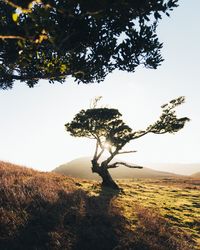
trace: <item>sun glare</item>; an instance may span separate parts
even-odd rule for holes
[[[103,145],[103,148],[108,150],[111,149],[112,146],[110,142],[106,141]]]

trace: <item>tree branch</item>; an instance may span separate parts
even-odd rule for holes
[[[122,154],[133,153],[138,152],[135,150],[131,150],[133,151],[124,151],[118,152],[118,154]]]
[[[94,159],[98,158],[97,157],[98,149],[99,145],[97,140],[96,143],[95,152],[93,158]]]
[[[109,157],[104,161],[102,162],[102,166],[107,166],[108,164],[115,156],[116,155],[118,154],[118,150],[117,149],[109,156],[111,157]]]
[[[103,153],[105,149],[102,149],[98,155],[97,154],[96,160],[98,161],[101,156]]]
[[[169,132],[170,131],[162,131],[164,132],[156,131],[150,131],[151,133],[156,134],[165,134]]]
[[[127,167],[132,168],[142,169],[144,167],[141,166],[131,165],[124,162],[116,162],[112,164],[107,166],[107,169],[112,168],[116,168],[120,166],[121,165],[123,165]]]
[[[103,153],[105,149],[106,148],[103,148],[100,138],[99,139],[98,135],[96,135],[92,133],[91,133],[94,137],[95,140],[96,138],[96,146],[94,155],[93,160],[94,158],[97,162]],[[98,155],[98,150],[100,146],[101,150]]]
[[[133,139],[137,139],[149,133],[150,132],[152,131],[148,130],[146,131],[140,131],[142,132],[138,135],[134,136],[136,134],[140,132],[137,132],[133,133],[132,138]]]
[[[97,138],[100,148],[103,150],[104,148],[100,139],[98,135]]]
[[[0,35],[0,39],[13,39],[24,40],[28,40],[26,38],[21,36],[15,35]]]
[[[30,13],[33,11],[29,8],[24,8],[16,4],[9,0],[3,0],[4,2],[12,7],[17,9],[22,10],[22,12]],[[33,0],[32,2],[34,2]]]

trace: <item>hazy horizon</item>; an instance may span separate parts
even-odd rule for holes
[[[126,160],[125,158],[123,159],[119,157],[116,157],[116,160],[114,157],[114,163],[117,159],[117,161],[121,161],[121,160],[128,163],[131,163],[155,170],[160,171],[172,173],[180,175],[184,175],[189,176],[198,172],[200,172],[200,162],[190,162],[186,163],[176,162],[144,162],[139,162]],[[17,162],[13,162],[0,159],[0,161],[5,161],[14,164],[18,165],[22,164],[22,166],[29,168],[35,169],[37,170],[50,172],[56,168],[62,165],[64,165],[74,161],[77,160],[85,158],[91,158],[92,160],[92,154],[91,156],[83,155],[82,156],[78,156],[77,158],[70,159],[69,161],[61,162],[54,166],[52,166],[52,168],[47,170],[38,168],[30,165],[24,165],[23,163]],[[192,170],[188,168],[191,164],[193,166]],[[182,167],[181,169],[178,167]],[[176,168],[173,167],[176,166]]]
[[[137,163],[133,161],[132,162],[125,160],[125,162],[135,165],[140,165],[144,167],[159,171],[174,173],[180,175],[185,175],[189,176],[198,172],[200,172],[200,163],[174,163],[170,162],[172,163],[152,162],[149,162]],[[77,158],[71,160],[67,162],[63,162],[63,163],[55,167],[56,168],[63,165],[70,164],[71,162],[83,160],[88,159],[92,159],[92,155],[90,156],[81,156]],[[116,160],[114,157],[113,162],[120,161],[121,161],[121,158],[117,156],[116,155]],[[192,165],[192,169],[188,167]]]

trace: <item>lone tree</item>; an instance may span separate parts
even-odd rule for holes
[[[102,186],[106,186],[115,189],[120,189],[116,183],[112,178],[108,170],[112,168],[116,168],[122,165],[132,168],[143,168],[138,166],[132,166],[124,162],[118,162],[110,163],[116,155],[132,153],[137,151],[122,151],[122,149],[127,143],[150,133],[156,134],[175,133],[184,127],[185,123],[190,120],[187,117],[177,118],[175,111],[176,107],[184,102],[185,98],[182,96],[172,100],[166,104],[161,106],[162,110],[162,113],[159,119],[153,124],[149,126],[144,130],[134,131],[127,125],[124,122],[121,118],[121,114],[117,109],[109,108],[96,108],[96,103],[92,109],[82,110],[77,114],[75,116],[72,122],[65,124],[66,129],[72,136],[79,137],[84,137],[96,140],[96,146],[94,155],[91,161],[92,165],[92,172],[99,174],[102,179]],[[101,162],[100,159],[106,149],[109,153],[109,157]]]
[[[156,69],[163,60],[160,53],[163,44],[158,41],[156,30],[157,25],[163,14],[168,15],[177,5],[178,0],[107,0],[39,0],[35,1],[29,0],[0,0],[0,88],[4,89],[11,88],[15,80],[26,83],[29,87],[33,87],[40,79],[46,79],[52,83],[56,81],[63,83],[67,76],[72,76],[79,82],[87,83],[104,80],[106,75],[116,69],[130,72],[134,72],[135,68],[141,64],[148,68]]]

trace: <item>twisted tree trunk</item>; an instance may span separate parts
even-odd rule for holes
[[[94,172],[98,174],[99,174],[102,179],[102,186],[104,187],[108,187],[113,189],[118,190],[120,189],[118,185],[116,183],[112,178],[107,168],[108,167],[104,165],[103,167],[101,164],[101,166],[94,160],[90,161],[92,162],[92,172]]]

